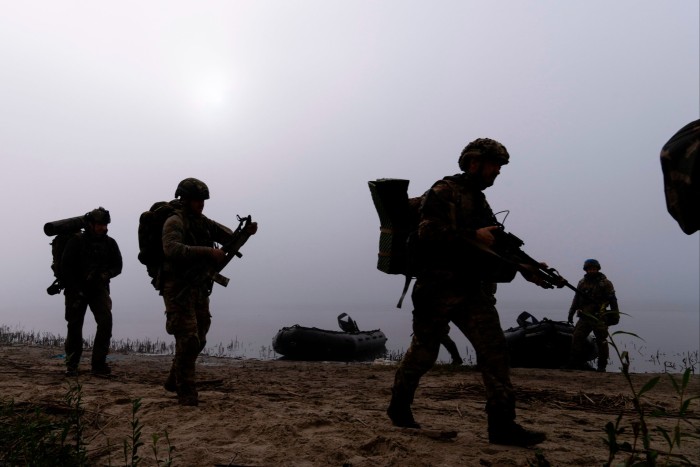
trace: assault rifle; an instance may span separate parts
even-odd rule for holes
[[[499,228],[491,231],[495,239],[495,243],[490,247],[475,241],[473,242],[474,246],[491,255],[521,272],[526,277],[535,277],[535,283],[546,289],[567,287],[577,293],[582,293],[578,289],[561,276],[557,270],[553,268],[547,267],[524,252],[521,248],[525,242],[513,234],[505,231],[503,225],[499,223],[495,225]],[[514,272],[510,279],[514,276]]]
[[[220,273],[234,257],[241,257],[240,248],[246,243],[248,239],[255,231],[249,232],[248,226],[252,223],[251,216],[241,217],[237,215],[239,225],[233,233],[232,240],[220,248],[225,252],[225,259],[218,263],[212,268],[208,268],[203,271],[198,268],[193,269],[188,272],[186,279],[187,284],[177,295],[176,300],[179,300],[194,285],[206,284],[208,294],[211,294],[214,282],[226,288],[231,280]]]
[[[247,242],[251,234],[247,228],[252,222],[251,216],[242,217],[237,214],[237,219],[240,222],[233,234],[232,240],[221,248],[225,253],[224,260],[217,264],[215,268],[209,271],[208,276],[206,280],[217,283],[225,288],[231,280],[220,273],[229,263],[234,257],[241,258],[240,248]]]
[[[590,303],[592,299],[589,294],[578,289],[561,276],[555,268],[546,267],[525,253],[521,248],[525,244],[522,240],[513,234],[504,231],[502,224],[497,224],[499,228],[492,231],[496,240],[493,247],[494,253],[506,261],[513,263],[523,275],[537,277],[536,283],[544,288],[558,288],[567,287],[583,298],[584,303]],[[603,320],[608,326],[619,324],[620,314],[617,308],[609,310],[607,308],[609,304],[605,302],[597,315],[588,315],[597,320]]]

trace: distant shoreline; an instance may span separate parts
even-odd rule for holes
[[[659,350],[648,356],[643,356],[635,349],[628,349],[623,347],[619,350],[630,352],[631,366],[630,373],[641,374],[669,373],[680,374],[687,368],[692,368],[694,373],[700,372],[700,349],[667,355]],[[275,353],[271,346],[255,347],[251,344],[247,346],[237,339],[225,344],[221,342],[207,346],[203,352],[204,356],[249,360],[277,360],[283,357]],[[148,339],[112,339],[110,352],[116,354],[174,355],[175,347],[174,339],[168,342],[158,339],[152,341]],[[0,325],[0,345],[7,343],[27,344],[62,349],[65,337],[48,332],[15,330],[6,325]],[[615,373],[621,372],[621,364],[611,348],[611,362],[608,367],[608,372]],[[384,360],[389,361],[399,361],[403,352],[388,348]],[[472,366],[476,364],[473,352],[466,352],[465,359],[465,366]],[[91,349],[93,336],[85,336],[86,350]],[[254,351],[253,347],[257,348],[258,356],[248,355],[247,351]],[[446,358],[437,362],[447,364],[450,360]],[[643,371],[636,370],[641,366],[645,367]]]

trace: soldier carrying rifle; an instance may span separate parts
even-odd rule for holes
[[[544,433],[528,430],[516,423],[515,393],[511,382],[506,342],[495,306],[496,282],[510,282],[518,270],[528,280],[546,288],[565,285],[553,271],[540,263],[498,260],[499,256],[493,252],[502,231],[482,191],[493,184],[501,169],[509,160],[509,154],[503,145],[491,139],[481,138],[468,144],[460,155],[459,166],[463,173],[437,181],[426,194],[420,210],[417,250],[419,267],[412,297],[414,306],[412,341],[395,375],[391,401],[387,413],[393,424],[401,427],[420,428],[412,414],[411,405],[421,377],[432,367],[438,355],[441,337],[450,321],[465,334],[476,350],[478,365],[482,372],[487,398],[486,405],[489,443],[526,446],[540,443],[546,438]]]
[[[159,279],[160,289],[166,308],[166,331],[176,338],[176,350],[169,375],[164,385],[165,389],[177,393],[179,405],[198,406],[198,394],[195,383],[195,363],[199,353],[206,347],[206,338],[211,322],[209,307],[209,297],[213,280],[223,278],[211,271],[218,271],[233,255],[239,256],[237,249],[248,237],[257,232],[257,223],[251,222],[249,216],[236,232],[202,215],[205,202],[209,197],[209,191],[206,184],[196,178],[188,178],[180,181],[175,193],[180,208],[164,222],[162,233],[162,244],[164,259]],[[223,245],[238,244],[234,251],[216,247],[215,242]]]

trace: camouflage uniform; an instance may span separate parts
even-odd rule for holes
[[[609,357],[609,349],[607,340],[608,334],[608,326],[605,319],[605,309],[609,306],[612,311],[619,312],[618,305],[613,284],[602,272],[587,272],[576,287],[582,292],[575,295],[570,308],[568,318],[571,323],[575,313],[579,316],[573,334],[570,364],[566,365],[572,368],[586,368],[585,358],[587,339],[590,332],[594,333],[598,350],[598,371],[605,371]]]
[[[456,366],[460,366],[463,362],[457,346],[455,342],[450,338],[449,333],[449,325],[447,331],[443,335],[440,340],[441,345],[447,350],[450,355],[452,360],[452,364]]]
[[[414,306],[413,317],[413,338],[396,374],[392,393],[395,402],[410,405],[421,377],[432,367],[438,355],[441,340],[450,321],[459,328],[474,346],[487,394],[486,410],[489,416],[490,426],[515,419],[515,397],[509,374],[509,366],[506,342],[495,305],[496,284],[485,280],[481,275],[481,260],[475,256],[474,248],[466,242],[465,238],[475,238],[476,229],[495,224],[494,215],[481,190],[467,173],[437,181],[427,194],[422,207],[418,234],[423,267],[417,278],[412,294]]]
[[[665,196],[668,211],[678,223],[683,232],[689,235],[700,229],[700,165],[697,160],[700,152],[700,120],[696,120],[683,127],[663,146],[660,156],[664,184]]]
[[[66,363],[69,374],[76,372],[82,353],[83,340],[82,329],[88,305],[94,316],[97,325],[92,356],[92,369],[99,371],[106,368],[106,357],[109,351],[110,340],[112,335],[112,302],[110,296],[110,279],[120,274],[122,269],[122,257],[116,241],[107,235],[95,235],[86,229],[86,232],[78,234],[67,242],[62,259],[62,271],[61,276],[65,286],[65,318],[67,322],[67,336],[65,342]]]
[[[183,210],[168,218],[164,224],[162,237],[165,260],[159,280],[166,310],[166,331],[176,338],[176,350],[166,388],[177,391],[181,404],[196,405],[198,396],[195,381],[195,363],[199,353],[206,347],[206,338],[211,322],[211,315],[209,309],[209,297],[212,285],[210,280],[205,279],[206,273],[215,266],[210,254],[215,242],[226,244],[232,239],[233,231],[204,216],[189,215]]]

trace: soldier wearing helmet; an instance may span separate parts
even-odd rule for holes
[[[165,256],[160,279],[162,285],[160,291],[166,307],[166,331],[175,337],[176,349],[170,372],[164,384],[165,389],[177,393],[179,405],[198,406],[198,392],[196,388],[195,363],[199,353],[206,347],[206,337],[211,324],[211,316],[209,308],[209,296],[212,285],[204,273],[211,270],[216,263],[224,260],[226,253],[215,244],[226,244],[232,240],[233,231],[203,215],[204,203],[210,196],[207,184],[195,178],[186,178],[179,183],[175,192],[179,209],[164,222],[162,236],[163,251]],[[257,223],[251,223],[248,227],[253,235],[257,229]]]
[[[458,164],[461,170],[465,172],[469,171],[470,159],[489,159],[493,160],[499,164],[504,165],[509,163],[509,154],[504,146],[497,141],[486,138],[479,138],[469,143],[464,149],[459,156]]]
[[[597,259],[586,259],[583,264],[584,276],[578,283],[577,289],[582,292],[576,294],[571,304],[568,316],[568,322],[573,323],[574,314],[579,318],[574,329],[570,359],[564,368],[589,370],[593,368],[588,366],[585,356],[586,341],[591,331],[595,335],[598,352],[597,371],[602,372],[606,371],[609,356],[608,339],[608,325],[616,324],[619,320],[619,309],[614,287],[611,281],[601,272],[601,265]]]
[[[483,193],[485,189],[493,185],[503,165],[509,163],[509,153],[501,143],[487,138],[480,138],[469,143],[461,153],[458,162],[462,173],[437,181],[426,194],[420,212],[417,248],[420,266],[412,295],[413,305],[413,335],[411,343],[396,373],[389,407],[386,412],[394,425],[405,427],[419,427],[412,414],[411,405],[421,377],[429,370],[437,359],[441,340],[451,321],[468,338],[476,350],[487,394],[488,435],[490,443],[510,445],[528,446],[542,442],[545,438],[544,433],[527,430],[515,422],[515,396],[509,373],[507,346],[495,305],[496,280],[509,281],[492,275],[473,245],[474,241],[490,247],[495,241],[492,231],[497,228],[495,217]],[[510,280],[516,275],[513,268]]]
[[[106,361],[112,334],[112,301],[110,295],[110,281],[122,272],[122,257],[116,241],[108,235],[108,225],[111,221],[110,212],[100,206],[84,215],[85,229],[67,242],[61,261],[61,273],[65,287],[65,318],[67,322],[67,333],[65,344],[67,376],[76,376],[82,352],[83,339],[82,330],[85,315],[88,307],[92,311],[97,325],[91,361],[92,374],[107,375],[111,374],[111,369]]]
[[[187,199],[193,199],[204,200],[209,199],[209,189],[205,183],[195,178],[186,178],[179,183],[176,189],[175,196],[176,198]]]
[[[667,210],[685,234],[690,235],[697,232],[700,228],[700,119],[689,123],[675,133],[662,148],[660,156]]]

